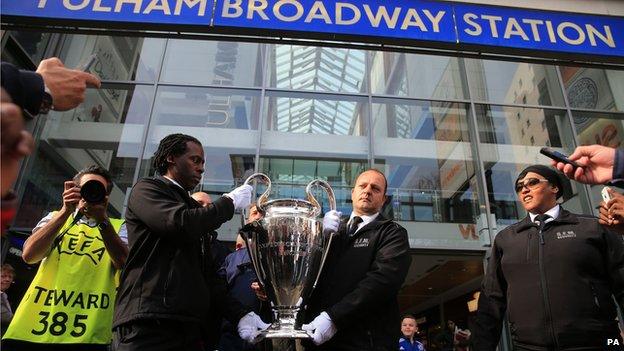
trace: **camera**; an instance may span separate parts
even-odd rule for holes
[[[81,197],[88,203],[96,204],[104,202],[107,195],[107,192],[105,187],[100,181],[96,180],[89,180],[82,185],[80,191]]]

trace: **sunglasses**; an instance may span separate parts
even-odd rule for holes
[[[523,182],[519,182],[516,184],[515,189],[516,193],[517,193],[521,192],[524,187],[527,187],[529,189],[535,189],[540,183],[544,182],[548,182],[548,180],[544,179],[532,178],[528,178],[530,179],[527,179]]]

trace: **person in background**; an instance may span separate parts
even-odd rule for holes
[[[420,341],[416,340],[416,336],[418,332],[418,325],[414,316],[409,314],[403,316],[401,323],[401,330],[402,336],[399,340],[399,350],[404,351],[425,351],[424,345]]]
[[[5,62],[0,63],[1,72],[0,113],[1,120],[0,131],[1,150],[0,161],[1,165],[0,184],[1,212],[0,222],[2,226],[0,234],[4,235],[5,230],[11,223],[16,211],[17,198],[10,189],[18,174],[20,161],[24,157],[29,155],[34,148],[34,142],[31,134],[24,129],[24,121],[22,111],[31,116],[41,113],[46,113],[50,110],[65,111],[74,108],[84,101],[86,86],[100,87],[101,82],[97,77],[85,72],[65,68],[62,62],[57,58],[50,58],[41,61],[36,72],[21,70],[9,63]]]
[[[3,338],[5,342],[3,350],[107,350],[111,340],[111,328],[118,270],[124,265],[128,253],[125,227],[121,219],[110,218],[107,214],[109,196],[113,188],[112,176],[100,166],[92,165],[78,172],[72,180],[65,182],[61,209],[50,213],[39,221],[24,244],[22,257],[27,264],[40,263],[36,274],[15,313],[13,320]],[[96,203],[87,203],[80,192],[87,182],[99,183],[104,196],[103,201]]]
[[[564,173],[569,178],[585,184],[603,184],[610,182],[615,186],[622,188],[624,187],[624,149],[617,149],[596,144],[587,146],[579,146],[575,150],[569,157],[570,160],[575,162],[582,167],[574,167],[573,165],[561,162],[551,161],[551,164]]]
[[[34,146],[32,135],[24,129],[24,120],[20,108],[13,103],[8,93],[3,89],[0,90],[0,134],[1,150],[0,161],[1,163],[0,186],[1,195],[3,202],[17,176],[19,169],[19,163],[21,159],[31,153]]]
[[[624,234],[624,196],[610,188],[607,189],[612,199],[607,202],[601,201],[599,211],[599,223],[607,227],[611,230],[619,234]]]
[[[41,61],[35,72],[20,69],[9,63],[1,62],[1,85],[9,94],[13,102],[32,116],[42,113],[46,113],[50,110],[65,111],[75,108],[84,101],[87,87],[99,88],[101,83],[98,77],[86,72],[66,68],[60,59],[53,57]]]
[[[239,234],[236,240],[236,251],[228,255],[218,272],[219,276],[225,278],[227,282],[227,290],[230,295],[242,304],[256,313],[264,317],[261,313],[261,301],[257,297],[251,286],[257,279],[256,275],[247,250],[243,237]],[[233,325],[224,320],[222,328],[219,350],[224,351],[255,350],[256,346],[241,339]],[[250,223],[262,218],[263,214],[254,203],[249,208],[249,213],[246,223]]]
[[[1,266],[0,277],[0,297],[1,319],[0,318],[1,326],[1,330],[0,337],[4,334],[13,317],[13,312],[8,299],[7,292],[14,280],[15,276],[15,271],[13,267],[9,264],[4,264]]]
[[[547,166],[533,165],[524,169],[518,176],[515,189],[518,199],[528,214],[524,219],[500,231],[495,238],[482,284],[472,338],[475,351],[495,351],[499,342],[504,318],[507,314],[514,350],[602,350],[609,338],[622,342],[619,335],[616,303],[624,306],[624,244],[621,237],[599,224],[597,218],[574,214],[563,209],[556,201],[562,196],[564,178],[559,172]]]

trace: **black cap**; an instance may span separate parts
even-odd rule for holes
[[[514,184],[517,184],[519,180],[524,178],[527,173],[531,172],[536,173],[542,176],[552,184],[558,188],[558,191],[555,198],[559,199],[564,193],[564,183],[567,183],[563,174],[554,168],[543,165],[531,165],[523,170],[518,176]]]

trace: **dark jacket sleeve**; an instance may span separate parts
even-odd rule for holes
[[[613,232],[599,224],[598,225],[602,228],[606,251],[604,255],[606,261],[606,265],[610,283],[611,292],[615,298],[620,308],[624,308],[624,243],[621,235]]]
[[[184,203],[175,198],[171,191],[163,182],[156,179],[143,179],[136,184],[131,193],[128,203],[128,209],[146,225],[153,234],[177,240],[183,240],[180,234],[190,236],[199,235],[203,232],[213,230],[232,218],[234,213],[234,205],[230,199],[222,197],[206,208],[190,208]]]
[[[380,230],[387,230],[387,234],[382,235],[375,259],[364,279],[361,280],[355,289],[330,308],[327,312],[338,329],[349,326],[357,319],[357,315],[364,312],[371,306],[375,306],[380,301],[387,300],[389,296],[396,296],[405,279],[411,261],[407,231],[395,223]]]
[[[474,349],[482,351],[496,350],[501,334],[503,321],[506,308],[506,296],[507,284],[503,274],[501,265],[502,253],[497,242],[502,234],[498,234],[492,247],[490,256],[488,260],[487,270],[483,280],[480,294],[478,302],[478,308],[473,335]]]
[[[624,188],[624,149],[618,148],[616,150],[612,175],[612,179],[609,184],[620,188]]]
[[[1,62],[1,85],[9,94],[14,103],[23,109],[28,111],[32,115],[38,115],[43,98],[44,88],[44,81],[40,74],[30,71],[20,70],[10,63]]]

